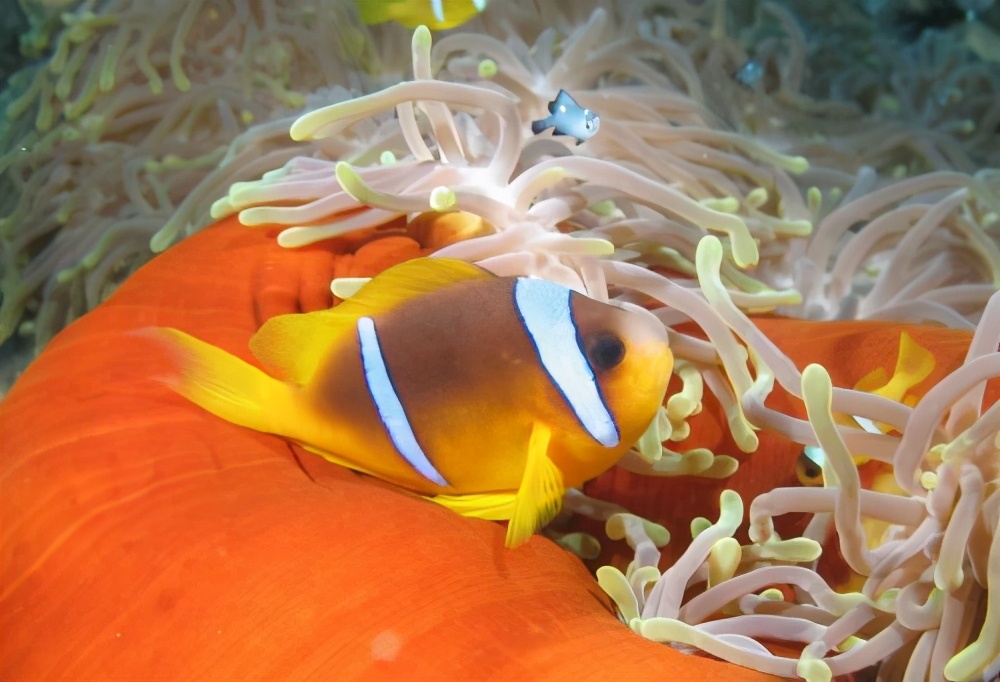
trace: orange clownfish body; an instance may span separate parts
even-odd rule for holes
[[[365,285],[356,295],[330,310],[278,316],[267,321],[250,341],[251,351],[278,379],[214,346],[173,329],[160,328],[149,331],[175,351],[180,363],[179,374],[167,379],[173,389],[217,416],[237,424],[290,439],[329,460],[404,487],[469,517],[509,520],[507,546],[520,544],[558,512],[565,488],[579,486],[612,466],[640,438],[662,403],[673,362],[663,325],[644,309],[602,303],[540,278],[499,277],[459,260],[424,258],[394,266]]]
[[[371,25],[394,21],[409,29],[415,29],[422,24],[433,30],[443,30],[459,26],[471,20],[486,8],[488,0],[357,0],[357,5],[362,23]]]

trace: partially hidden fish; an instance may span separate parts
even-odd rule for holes
[[[373,25],[394,21],[412,30],[423,24],[432,30],[443,30],[459,26],[471,20],[486,8],[488,0],[355,0],[362,23]]]
[[[916,404],[917,397],[909,393],[910,389],[924,381],[934,369],[936,363],[932,353],[918,344],[908,333],[902,332],[900,336],[899,349],[896,364],[891,377],[886,378],[886,372],[881,368],[877,368],[862,378],[855,384],[854,389],[871,393],[912,406]],[[795,465],[796,476],[802,485],[812,487],[824,485],[824,469],[827,465],[825,452],[820,446],[810,445],[804,448]],[[880,425],[865,417],[852,415],[848,417],[840,417],[836,420],[841,424],[860,428],[869,433],[880,434],[891,430],[888,425]],[[861,466],[869,461],[867,457],[860,455],[853,458],[856,465]]]
[[[600,117],[590,110],[583,108],[564,90],[560,90],[555,99],[549,103],[548,108],[550,115],[543,119],[533,121],[531,127],[533,134],[537,135],[549,128],[553,128],[553,135],[566,135],[575,137],[578,145],[591,138],[600,128]]]
[[[171,349],[179,367],[164,379],[174,390],[210,412],[233,423],[286,438],[335,463],[389,481],[466,516],[509,521],[505,544],[512,547],[524,542],[558,513],[565,489],[582,485],[616,463],[649,426],[663,400],[674,361],[663,325],[649,312],[635,306],[602,303],[543,279],[496,276],[476,266],[452,259],[420,258],[389,268],[340,305],[328,310],[277,316],[267,321],[250,341],[250,349],[268,373],[214,346],[172,328],[152,328],[144,331]]]

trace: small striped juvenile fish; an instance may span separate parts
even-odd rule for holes
[[[410,29],[414,29],[421,25],[425,25],[432,30],[444,30],[464,24],[486,8],[487,0],[356,0],[360,18],[364,24],[379,24],[392,20]]]

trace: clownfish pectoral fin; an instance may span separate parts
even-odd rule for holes
[[[227,421],[259,431],[289,436],[289,424],[283,423],[282,418],[300,398],[297,387],[277,380],[239,358],[215,346],[172,328],[154,327],[136,332],[158,342],[172,354],[176,363],[175,373],[162,377],[162,381],[179,394],[203,408]]]
[[[527,541],[531,535],[548,523],[557,515],[561,507],[565,489],[561,472],[548,456],[547,452],[551,436],[551,430],[548,426],[536,422],[533,427],[528,447],[527,459],[523,478],[515,497],[514,504],[506,535],[506,546],[513,548]]]
[[[533,426],[525,471],[517,493],[499,493],[454,495],[439,495],[429,499],[463,516],[491,520],[509,520],[505,543],[507,547],[512,548],[524,543],[535,532],[551,521],[559,512],[565,491],[561,472],[546,454],[551,435],[549,427],[537,423]]]
[[[410,300],[465,280],[494,278],[493,274],[475,265],[454,259],[425,257],[404,262],[387,269],[368,282],[353,296],[334,308],[317,312],[280,315],[267,320],[250,341],[250,348],[256,358],[281,377],[299,384],[307,384],[337,338],[344,333],[355,334],[358,319],[389,310]]]

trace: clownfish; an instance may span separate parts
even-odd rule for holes
[[[874,369],[855,383],[854,390],[869,392],[911,406],[917,405],[921,397],[913,391],[933,373],[937,363],[932,351],[919,345],[915,339],[906,332],[901,332],[896,363],[891,375],[882,366]],[[861,592],[868,577],[853,572],[843,558],[839,545],[840,541],[835,529],[831,524],[821,542],[823,549],[817,568],[834,590],[840,593]],[[891,465],[859,454],[853,456],[862,489],[905,497],[909,494],[897,485]],[[796,466],[796,473],[803,486],[824,486],[828,483],[823,469],[829,467],[825,451],[818,446],[806,446]],[[880,518],[862,515],[861,528],[867,540],[869,551],[881,546],[892,537],[893,524]],[[871,434],[889,433],[894,430],[891,426],[860,416],[835,415],[835,419],[838,423],[860,428]]]
[[[488,0],[356,0],[360,18],[363,23],[370,25],[380,24],[389,21],[394,21],[409,29],[415,29],[423,24],[432,30],[443,30],[455,27],[465,23],[472,19],[486,8]]]
[[[327,310],[271,317],[251,339],[250,350],[270,374],[216,347],[173,328],[152,328],[145,331],[170,349],[178,368],[162,380],[184,397],[229,422],[286,438],[330,461],[388,481],[469,517],[509,521],[506,546],[520,545],[558,513],[566,488],[579,486],[613,466],[641,436],[661,406],[674,363],[664,327],[651,313],[636,306],[603,303],[541,278],[496,276],[477,266],[446,258],[419,258],[388,268],[340,305]]]
[[[825,451],[819,446],[810,445],[805,446],[796,463],[795,471],[797,478],[801,485],[808,487],[818,487],[824,485],[824,469],[827,465]],[[882,434],[883,432],[872,420],[859,416],[852,416],[854,424],[871,434]],[[854,458],[856,464],[863,464],[868,460],[861,455]]]
[[[853,390],[865,391],[912,406],[919,400],[916,396],[909,394],[910,389],[924,381],[932,372],[936,363],[933,353],[919,345],[909,334],[902,332],[900,336],[899,349],[896,365],[891,376],[887,380],[885,371],[880,367],[858,380]],[[795,471],[799,483],[808,487],[824,486],[823,470],[826,465],[826,455],[822,447],[810,445],[805,447],[796,462]],[[868,418],[852,415],[848,420],[838,419],[841,423],[859,427],[868,433],[877,434],[885,433],[889,427],[884,428]],[[869,460],[860,454],[854,457],[855,465],[862,466]]]

